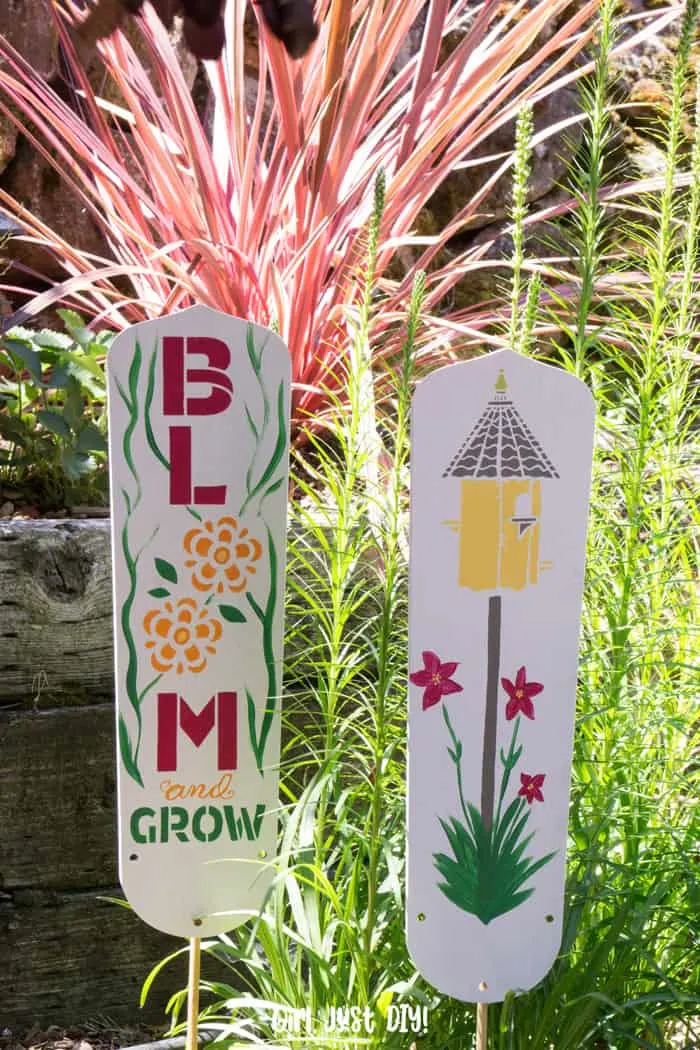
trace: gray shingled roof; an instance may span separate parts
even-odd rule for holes
[[[508,396],[504,373],[501,369],[497,382],[494,396],[465,441],[444,472],[442,477],[473,478],[559,478],[558,472],[540,444],[524,421]]]

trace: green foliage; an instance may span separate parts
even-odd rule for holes
[[[53,509],[65,505],[66,501],[103,501],[106,490],[106,386],[103,364],[113,333],[94,334],[85,327],[81,318],[70,310],[60,310],[65,332],[44,329],[39,332],[16,326],[0,337],[0,480],[20,491],[22,497]]]
[[[603,184],[611,128],[608,95],[616,6],[603,0],[595,73],[585,93],[587,137],[577,177],[571,269],[544,274],[546,295],[526,295],[527,320],[514,344],[526,353],[543,331],[549,335],[548,357],[591,384],[598,410],[574,759],[565,921],[561,954],[537,988],[489,1009],[489,1050],[623,1050],[692,1045],[691,1025],[700,1012],[697,914],[700,897],[693,805],[698,788],[697,625],[692,586],[697,563],[698,406],[691,379],[696,359],[700,221],[700,91],[693,153],[686,159],[679,148],[690,44],[698,3],[689,2],[673,77],[665,181],[631,210]],[[413,1037],[385,1030],[387,1006],[402,1000],[431,1007],[428,1032],[416,1041],[421,1050],[460,1050],[474,1043],[474,1007],[441,997],[416,975],[406,952],[403,929],[405,727],[407,423],[421,285],[416,287],[402,361],[383,403],[377,400],[368,344],[371,289],[367,280],[355,315],[342,395],[335,404],[328,435],[310,432],[307,454],[296,458],[289,555],[282,835],[273,889],[260,916],[249,926],[205,945],[231,977],[203,983],[208,1000],[201,1020],[221,1025],[221,1036],[236,1045],[256,1040],[280,1043],[271,1020],[276,1006],[306,1008],[317,1018],[330,1006],[368,1008],[377,1025],[368,1045],[404,1048]],[[471,848],[453,825],[445,826],[456,856]],[[609,236],[622,230],[628,254],[611,251]],[[331,1045],[321,1034],[304,1033],[301,1045]],[[181,991],[171,1001],[176,1020],[185,998]],[[365,1042],[350,1033],[340,1041],[348,1048]],[[483,839],[483,830],[472,824],[471,839]]]
[[[463,910],[476,916],[485,924],[519,906],[532,894],[532,888],[523,888],[529,879],[555,855],[549,854],[534,861],[523,855],[533,835],[524,835],[528,816],[525,799],[516,797],[506,809],[499,822],[489,829],[485,827],[478,809],[471,803],[467,803],[467,812],[464,823],[454,818],[440,821],[453,853],[452,858],[442,853],[435,855],[436,866],[444,881],[439,885],[445,896]]]
[[[552,852],[536,860],[524,855],[534,837],[534,833],[527,833],[530,811],[524,797],[515,796],[504,809],[511,774],[522,753],[522,747],[516,747],[521,718],[515,721],[508,753],[500,752],[502,770],[498,804],[492,826],[486,826],[478,809],[471,802],[465,802],[462,787],[462,743],[455,734],[445,705],[443,715],[452,743],[448,752],[457,772],[458,793],[465,823],[451,817],[449,822],[439,819],[454,856],[439,853],[434,856],[435,864],[444,881],[438,885],[446,897],[467,913],[474,914],[485,924],[517,907],[532,895],[532,888],[525,886],[529,879],[556,855]]]

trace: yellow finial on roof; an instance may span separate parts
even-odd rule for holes
[[[505,392],[508,388],[507,382],[505,376],[504,370],[502,368],[500,371],[494,388],[496,392]]]

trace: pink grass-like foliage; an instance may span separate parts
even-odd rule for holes
[[[47,4],[47,17],[53,17],[79,105],[68,106],[6,39],[0,38],[0,110],[16,122],[72,188],[107,237],[112,258],[99,259],[77,249],[2,191],[0,205],[22,225],[26,236],[44,244],[65,269],[65,281],[33,300],[29,315],[60,301],[115,329],[199,302],[266,325],[276,324],[292,355],[295,421],[318,415],[331,397],[342,393],[349,325],[358,302],[375,181],[380,168],[386,174],[386,199],[376,271],[383,297],[370,334],[375,361],[391,360],[401,342],[400,327],[416,271],[428,270],[422,353],[434,358],[478,337],[494,316],[487,309],[444,313],[445,295],[479,263],[488,246],[444,260],[439,251],[477,213],[495,180],[509,176],[510,156],[439,234],[416,237],[416,217],[447,176],[498,128],[514,119],[524,102],[540,100],[587,68],[573,64],[593,32],[598,0],[585,0],[572,12],[569,0],[485,1],[476,7],[468,0],[318,0],[319,37],[304,60],[294,63],[259,23],[258,75],[252,90],[243,57],[244,0],[228,0],[225,17],[227,42],[222,59],[206,65],[215,110],[211,136],[201,122],[168,35],[147,3],[138,19],[147,57],[143,61],[120,30],[99,45],[113,103],[96,94],[73,45],[70,27],[84,17],[72,0]],[[418,53],[406,58],[407,39],[424,19]],[[401,248],[404,274],[389,281],[387,270]],[[458,43],[449,50],[444,41],[461,26]],[[655,20],[673,20],[668,10]]]

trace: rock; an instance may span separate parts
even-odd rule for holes
[[[462,309],[497,298],[500,305],[505,308],[509,297],[510,265],[513,249],[512,237],[501,224],[493,224],[478,231],[469,241],[469,248],[484,250],[479,259],[487,265],[471,271],[454,287],[454,308]],[[551,222],[540,222],[527,227],[525,235],[525,258],[541,258],[568,253],[563,231]],[[561,197],[568,197],[567,193],[559,193],[547,197],[547,205],[553,204]],[[460,238],[460,249],[465,246]]]
[[[108,244],[91,217],[89,210],[62,181],[55,169],[24,140],[20,138],[12,121],[0,114],[0,186],[76,248],[110,258]],[[56,37],[51,19],[38,12],[43,0],[0,0],[0,31],[35,69],[47,78],[56,72]],[[4,251],[8,258],[50,280],[60,280],[66,276],[59,263],[40,246],[14,239]],[[96,55],[89,61],[88,76],[97,94],[113,104],[124,105],[124,100],[115,83],[106,77],[102,60]],[[183,44],[181,19],[177,19],[170,34],[187,86],[192,88],[197,72],[197,62]],[[130,19],[125,28],[127,38],[150,74],[152,70],[148,50],[134,21]],[[157,78],[151,75],[151,81],[159,94]]]
[[[469,153],[467,160],[469,166],[454,172],[431,198],[425,209],[430,213],[432,229],[441,229],[473,198],[498,169],[514,145],[515,123],[511,122],[494,133]],[[582,132],[580,124],[576,123],[535,146],[528,196],[529,201],[536,201],[550,192],[564,180],[571,158],[580,145]],[[536,133],[580,112],[579,96],[577,90],[566,88],[550,96],[534,107],[534,124]],[[478,209],[478,214],[466,225],[469,230],[480,229],[506,216],[509,208],[512,180],[508,175],[498,180]],[[483,164],[473,165],[474,160],[498,155],[496,160],[484,160]]]
[[[53,69],[56,38],[51,25],[51,20],[45,17],[37,17],[36,0],[4,0],[0,6],[0,35],[6,38],[34,68],[45,76],[49,76]],[[3,114],[0,118],[0,172],[4,171],[14,155],[18,136],[17,130],[11,119]]]
[[[630,129],[625,136],[629,160],[636,174],[646,178],[663,176],[666,169],[666,154],[657,144],[643,137]]]
[[[65,184],[59,175],[31,146],[26,140],[20,140],[13,159],[3,174],[2,188],[14,197],[47,225],[66,238],[70,245],[103,257],[109,254],[107,245],[84,202]],[[10,260],[21,264],[50,280],[62,280],[66,275],[59,263],[48,251],[39,245],[13,238],[6,250]]]
[[[0,173],[6,169],[7,165],[14,155],[18,134],[16,127],[10,119],[4,115],[0,115]]]
[[[32,67],[44,77],[48,77],[54,72],[56,37],[52,19],[41,9],[42,5],[36,0],[4,0],[0,6],[0,35],[4,36]]]

